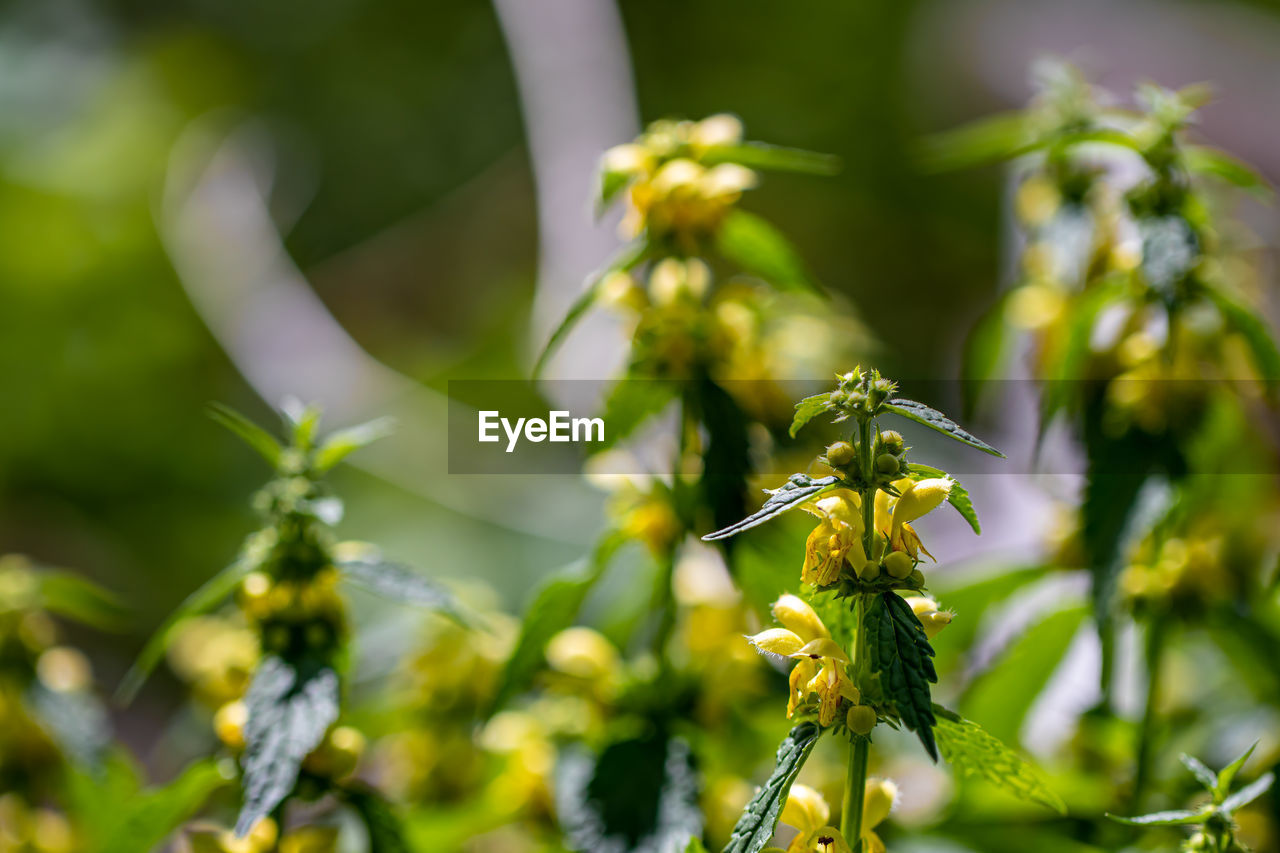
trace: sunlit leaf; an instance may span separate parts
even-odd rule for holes
[[[795,780],[821,735],[821,730],[814,722],[804,722],[792,728],[777,750],[774,770],[769,778],[750,800],[736,824],[724,853],[757,853],[768,845],[774,833],[780,814]]]
[[[373,561],[358,560],[339,563],[337,567],[343,576],[354,584],[390,600],[404,604],[436,610],[465,625],[470,622],[461,603],[447,586],[399,564],[381,560]]]
[[[817,479],[798,473],[792,475],[782,487],[768,492],[769,496],[760,509],[741,521],[722,529],[701,537],[705,541],[713,541],[727,538],[757,526],[826,492],[838,487],[841,481],[839,477],[833,475]]]
[[[1217,775],[1205,765],[1196,758],[1187,754],[1183,754],[1179,757],[1182,763],[1196,778],[1205,788],[1211,792],[1215,789],[1217,782]]]
[[[658,380],[622,379],[614,385],[606,399],[601,418],[607,426],[603,442],[593,445],[592,452],[600,452],[610,449],[629,437],[646,421],[664,411],[677,395],[679,388],[677,383]]]
[[[730,161],[753,169],[821,175],[833,175],[840,171],[840,159],[832,155],[756,142],[745,142],[740,144],[715,146],[707,149],[700,159],[706,166]]]
[[[953,439],[995,456],[1004,458],[1004,454],[972,435],[942,413],[919,402],[903,398],[894,398],[883,404],[883,409],[887,411],[928,427]]]
[[[1206,815],[1200,812],[1185,810],[1170,810],[1134,817],[1123,817],[1107,813],[1107,817],[1114,821],[1128,825],[1149,827],[1154,826],[1175,826],[1199,824],[1204,822]]]
[[[1249,804],[1269,790],[1273,783],[1275,778],[1273,773],[1269,772],[1225,799],[1221,805],[1222,811],[1230,813]]]
[[[1249,164],[1221,150],[1207,146],[1193,145],[1183,145],[1181,149],[1186,167],[1191,173],[1217,178],[1252,193],[1265,200],[1271,200],[1272,192],[1265,178]]]
[[[288,796],[295,786],[303,759],[320,744],[329,728],[337,719],[339,711],[339,680],[334,670],[326,666],[312,665],[297,667],[273,655],[261,660],[245,697],[248,715],[244,728],[245,748],[241,760],[244,801],[235,826],[236,835],[243,838],[258,820],[268,815]]]
[[[115,595],[84,578],[71,572],[43,569],[37,574],[40,606],[55,614],[85,625],[102,630],[121,630],[127,626],[129,612]]]
[[[1040,771],[1012,749],[974,723],[936,704],[934,710],[937,720],[934,730],[940,752],[945,760],[956,769],[967,775],[981,778],[1022,799],[1037,802],[1062,814],[1066,814],[1066,804],[1048,785]]]
[[[221,403],[209,403],[208,410],[210,417],[231,431],[257,452],[274,468],[278,468],[282,451],[281,444],[265,430],[240,413]]]
[[[324,440],[316,451],[312,463],[316,471],[322,472],[328,471],[348,455],[392,433],[396,425],[395,418],[383,417],[355,426],[333,432]]]
[[[794,438],[800,430],[813,418],[831,409],[830,398],[830,392],[810,396],[802,399],[795,407],[795,413],[793,421],[789,429],[789,435]]]
[[[1238,772],[1251,757],[1257,746],[1256,742],[1239,756],[1223,768],[1217,775],[1211,789],[1216,802],[1220,802],[1225,799],[1231,787]]]
[[[1273,386],[1280,381],[1280,353],[1270,327],[1258,311],[1239,302],[1219,288],[1205,287],[1204,292],[1219,310],[1230,329],[1239,334],[1248,348],[1260,376],[1267,384],[1268,392],[1274,393]]]
[[[821,289],[810,277],[798,252],[789,239],[763,218],[736,208],[726,216],[717,233],[717,249],[727,259],[740,266],[745,271],[762,279],[780,290],[800,290],[821,293]]]

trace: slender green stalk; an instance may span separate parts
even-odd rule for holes
[[[842,808],[841,825],[841,833],[852,849],[853,853],[861,853],[861,836],[864,800],[869,754],[869,740],[863,736],[854,734],[851,741],[847,776]]]
[[[1130,800],[1135,809],[1140,807],[1150,775],[1152,758],[1152,746],[1156,722],[1158,694],[1161,688],[1162,675],[1163,647],[1167,624],[1164,614],[1158,614],[1151,619],[1148,627],[1144,651],[1147,674],[1147,686],[1144,711],[1140,726],[1134,780]]]

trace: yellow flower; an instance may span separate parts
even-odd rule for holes
[[[829,727],[835,720],[841,698],[855,704],[859,701],[860,694],[847,675],[846,668],[849,658],[842,648],[831,639],[828,631],[812,608],[796,596],[786,594],[774,604],[774,614],[785,627],[767,629],[747,639],[758,649],[765,653],[797,660],[789,679],[788,717],[792,717],[802,701],[811,694],[816,694],[819,701],[819,724]]]
[[[793,784],[780,817],[780,821],[795,828],[798,832],[786,849],[786,853],[850,853],[850,847],[838,830],[829,824],[830,808],[820,793],[804,784]]]
[[[938,604],[934,599],[921,596],[913,596],[905,599],[921,623],[928,638],[933,639],[944,628],[951,623],[953,616],[952,612],[939,610]]]
[[[915,481],[899,481],[894,485],[899,487],[900,495],[893,503],[890,517],[889,536],[890,547],[894,550],[904,550],[915,560],[919,550],[931,557],[909,524],[937,508],[948,498],[954,482],[949,476]]]
[[[244,839],[237,839],[232,832],[215,827],[197,825],[188,829],[186,833],[186,840],[191,853],[267,853],[272,850],[281,853],[333,853],[337,850],[338,828],[334,826],[307,827],[295,830],[280,838],[277,847],[278,827],[272,818],[263,818],[255,824]]]
[[[837,581],[846,561],[855,573],[861,573],[868,561],[862,546],[863,526],[860,496],[849,489],[837,489],[822,498],[804,505],[803,509],[820,518],[820,522],[807,539],[804,563],[802,569],[802,582],[818,586],[827,586]]]
[[[867,779],[864,791],[863,810],[861,832],[863,853],[885,853],[886,849],[884,843],[873,830],[887,818],[897,798],[897,787],[891,780],[874,778]]]

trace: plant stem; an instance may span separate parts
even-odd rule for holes
[[[1164,614],[1156,614],[1148,625],[1144,651],[1147,673],[1147,686],[1144,710],[1139,732],[1134,781],[1130,797],[1134,810],[1139,809],[1150,773],[1152,757],[1152,745],[1156,720],[1158,695],[1161,683],[1164,635],[1167,621]]]
[[[869,742],[863,735],[852,734],[851,739],[848,768],[841,815],[841,833],[852,849],[853,853],[861,853],[861,833],[863,816],[864,796],[868,766]]]
[[[859,491],[864,526],[863,537],[863,549],[868,560],[875,559],[873,553],[875,538],[874,514],[876,490],[874,486],[874,469],[872,433],[874,426],[872,419],[868,418],[860,422],[859,436],[860,444],[860,457],[863,483]]]

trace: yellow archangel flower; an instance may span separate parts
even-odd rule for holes
[[[883,491],[877,493],[876,523],[877,528],[886,532],[891,550],[904,551],[915,560],[921,552],[932,559],[933,555],[925,548],[910,523],[931,512],[945,502],[954,483],[949,476],[915,481],[907,479],[898,480],[894,484],[900,494],[895,500]],[[888,521],[887,528],[880,525],[886,516]],[[882,505],[887,512],[881,512]]]
[[[798,832],[786,849],[786,853],[850,853],[851,849],[839,830],[829,824],[830,808],[819,792],[803,784],[793,784],[780,817],[780,821],[795,828]]]
[[[897,788],[893,781],[871,777],[867,779],[864,791],[862,824],[861,831],[863,844],[861,849],[866,853],[885,853],[886,847],[874,829],[889,816],[897,797]]]
[[[807,539],[802,575],[802,582],[818,586],[826,586],[838,580],[844,564],[848,562],[854,571],[860,573],[867,562],[867,556],[862,546],[863,526],[860,495],[848,489],[837,489],[825,496],[803,506],[806,511],[820,518],[820,522]]]
[[[920,621],[928,638],[933,639],[944,628],[952,622],[953,614],[949,611],[939,610],[939,605],[934,599],[922,596],[906,597],[906,602]]]
[[[835,721],[841,698],[857,705],[861,695],[847,675],[848,655],[831,638],[828,630],[810,606],[797,596],[787,594],[778,599],[773,608],[774,615],[785,627],[767,629],[747,639],[762,653],[790,658],[797,661],[789,677],[788,717],[792,717],[799,706],[810,694],[816,694],[819,702],[819,724],[829,726]]]

